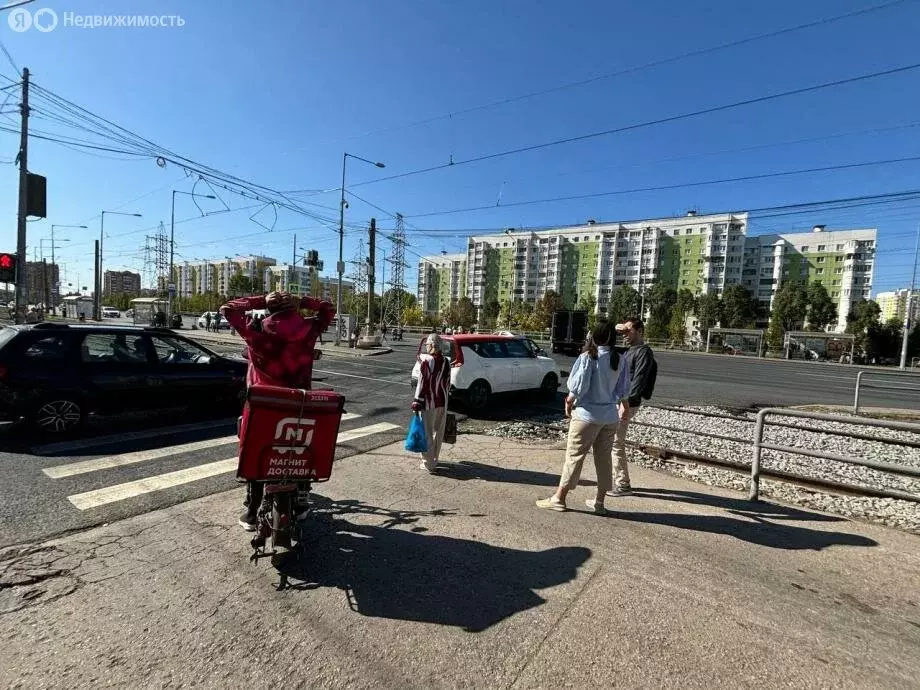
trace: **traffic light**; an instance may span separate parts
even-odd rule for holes
[[[0,253],[0,282],[9,283],[16,283],[16,274],[17,258],[15,254],[7,253]]]

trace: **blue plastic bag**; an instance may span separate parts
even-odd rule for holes
[[[428,449],[427,436],[425,430],[423,421],[420,414],[414,414],[410,422],[408,432],[405,443],[405,450],[409,452],[418,453],[425,453]]]

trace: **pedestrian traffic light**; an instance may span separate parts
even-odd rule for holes
[[[15,255],[10,253],[0,253],[0,282],[9,283],[16,283],[16,271],[17,259]]]

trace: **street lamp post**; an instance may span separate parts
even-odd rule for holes
[[[385,168],[385,164],[381,162],[376,162],[344,152],[343,157],[339,223],[339,252],[337,268],[338,279],[336,303],[336,319],[335,346],[340,345],[341,337],[341,318],[344,263],[344,211],[346,206],[345,195],[346,162],[349,157],[357,159],[380,168]]]
[[[918,263],[920,259],[920,228],[918,228],[917,243],[915,253],[913,269],[910,287],[907,295],[906,304],[905,316],[903,328],[901,353],[900,360],[900,370],[906,369],[909,332],[911,324],[912,308],[912,301],[916,278]]]
[[[98,260],[96,267],[96,276],[94,290],[94,320],[101,320],[101,295],[103,283],[103,275],[102,271],[103,265],[104,223],[105,214],[137,217],[139,218],[143,216],[138,213],[133,213],[103,210],[101,213],[100,228],[99,253]]]
[[[167,314],[168,324],[171,324],[173,312],[173,291],[169,291],[169,284],[174,280],[174,246],[175,240],[174,236],[175,216],[175,198],[176,194],[182,194],[194,197],[213,199],[217,198],[213,195],[199,195],[192,192],[188,192],[176,190],[172,190],[171,211],[170,255],[169,269],[169,273],[167,281],[168,301]]]
[[[52,247],[51,251],[52,255],[52,265],[55,266],[55,228],[89,229],[87,225],[75,225],[53,224],[51,226],[51,243]],[[52,290],[52,312],[56,307],[55,293]]]

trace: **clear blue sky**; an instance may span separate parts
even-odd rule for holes
[[[0,36],[19,67],[30,67],[35,82],[182,155],[282,191],[337,188],[343,151],[387,163],[384,171],[350,160],[349,183],[561,138],[913,63],[920,62],[920,2],[913,0],[877,12],[517,102],[412,126],[428,118],[882,3],[878,0],[821,0],[742,3],[726,0],[627,0],[542,3],[484,0],[444,4],[425,0],[260,3],[236,1],[86,2],[39,1],[30,8],[51,7],[62,19],[55,31],[16,33],[0,19]],[[415,214],[484,205],[519,201],[920,155],[920,70],[640,130],[356,188],[354,192],[386,210],[404,212],[410,223],[409,285],[414,289],[417,254],[463,250],[465,230],[677,215],[687,210],[722,211],[920,188],[920,161],[799,176],[412,219]],[[66,230],[58,261],[67,267],[67,281],[92,286],[92,240],[98,236],[100,209],[142,212],[143,218],[106,217],[105,267],[142,269],[144,236],[162,220],[169,226],[170,189],[192,190],[181,169],[102,153],[87,154],[35,139],[30,147],[30,170],[48,176],[50,219],[29,224],[29,256],[53,224],[88,224],[90,230]],[[177,225],[178,257],[207,259],[256,251],[289,261],[295,227],[299,246],[318,249],[330,275],[334,270],[337,237],[331,228],[283,210],[269,233],[239,211]],[[830,228],[879,227],[880,249],[875,291],[904,286],[909,279],[920,201],[891,205],[752,220],[750,232],[794,231],[825,223]],[[66,13],[182,15],[183,28],[75,28],[62,25]],[[15,249],[16,134],[0,134],[0,207],[5,214],[2,248]],[[355,229],[375,215],[385,231],[393,220],[353,198],[346,219]],[[327,218],[336,218],[337,191],[299,198],[328,208],[310,207]],[[179,196],[176,218],[190,219],[199,213],[186,197]],[[33,129],[64,132],[56,123],[34,118]],[[353,258],[357,229],[346,237],[346,259]],[[15,69],[0,55],[0,72],[12,78]],[[232,208],[252,202],[228,196]],[[774,145],[822,136],[817,142]],[[17,126],[14,112],[0,125]],[[205,211],[222,207],[202,201]],[[270,226],[271,212],[258,217]]]

